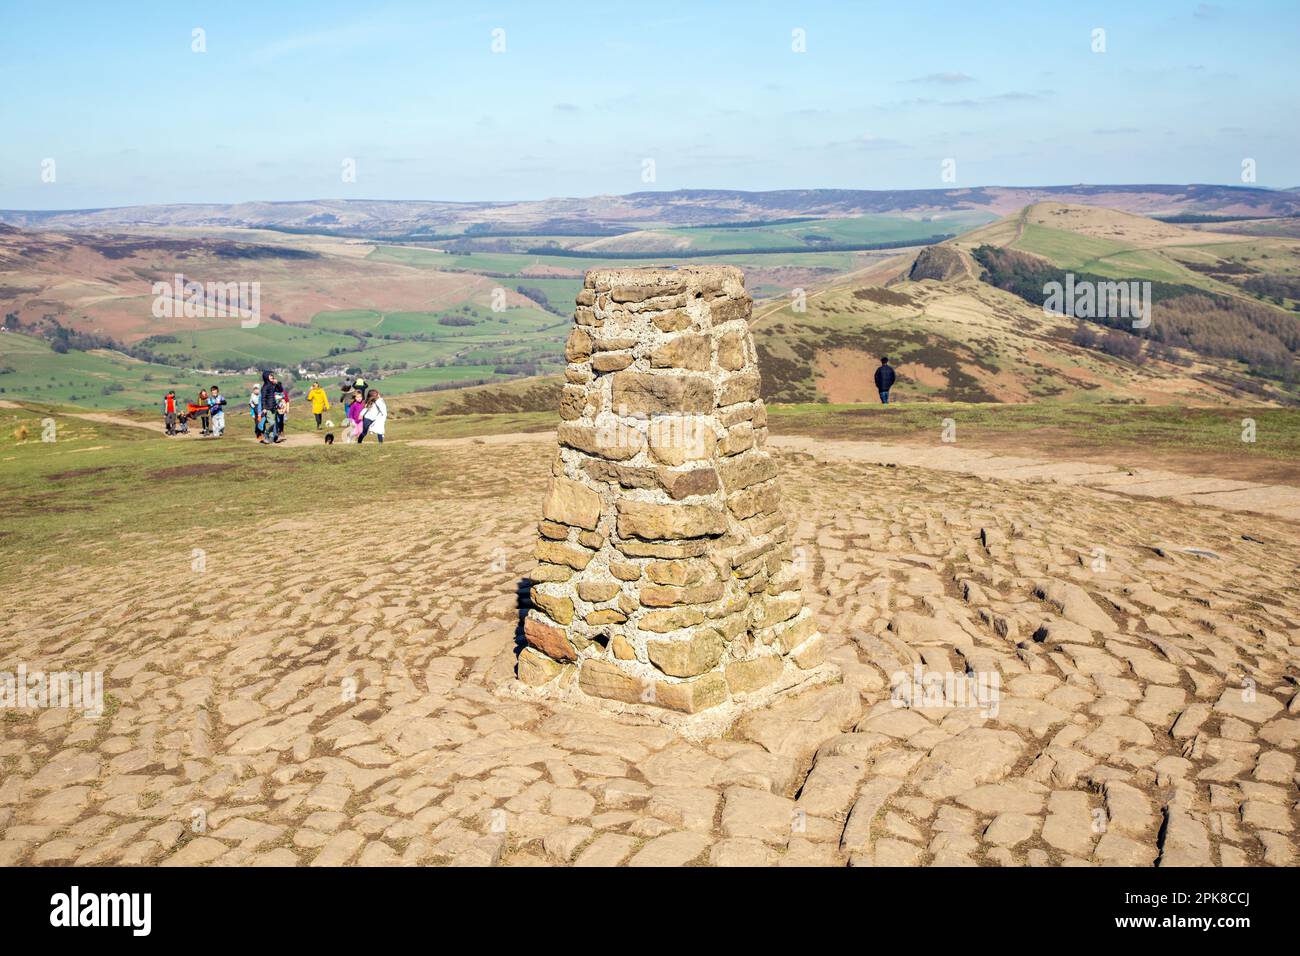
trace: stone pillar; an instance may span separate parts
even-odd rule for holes
[[[803,601],[780,502],[777,467],[765,447],[768,429],[748,320],[752,306],[738,268],[707,266],[672,269],[612,269],[587,272],[566,346],[566,380],[560,401],[559,450],[545,497],[518,676],[538,694],[683,725],[722,728],[740,713],[785,691],[832,675],[814,619]],[[707,714],[714,719],[694,722],[686,716]]]

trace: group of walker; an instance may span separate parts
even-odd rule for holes
[[[369,386],[365,379],[360,377],[345,381],[340,398],[344,413],[344,423],[343,439],[345,443],[355,442],[360,443],[369,435],[373,435],[379,444],[383,444],[388,414],[386,403],[377,389]],[[312,392],[307,396],[313,403],[313,412],[316,418],[317,428],[321,428],[322,412],[329,409],[328,398],[318,384],[313,384],[313,392],[319,392],[318,399],[312,399]]]
[[[388,412],[386,404],[378,390],[368,385],[364,378],[356,377],[344,380],[340,399],[344,414],[342,441],[346,443],[361,443],[369,435],[373,435],[378,443],[383,444]],[[255,437],[260,444],[283,443],[290,400],[288,390],[273,371],[263,371],[261,385],[251,388],[248,407]],[[200,391],[196,401],[187,403],[184,411],[180,410],[175,390],[168,390],[162,404],[165,432],[168,436],[188,433],[190,420],[198,419],[201,424],[201,435],[220,438],[224,433],[226,400],[216,385]],[[325,419],[330,403],[324,388],[314,380],[307,395],[318,430],[334,428],[334,423]],[[326,444],[333,444],[336,436],[328,430],[325,438]]]
[[[190,421],[197,418],[200,423],[202,437],[222,437],[225,425],[224,408],[227,400],[220,393],[219,386],[213,385],[210,390],[200,389],[196,401],[186,403],[184,411],[180,410],[175,390],[169,390],[164,396],[162,406],[165,434],[169,436],[188,434]]]

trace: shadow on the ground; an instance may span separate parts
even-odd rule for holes
[[[535,582],[530,577],[524,576],[518,580],[516,587],[517,595],[517,622],[515,634],[515,644],[514,653],[517,658],[522,650],[526,645],[524,634],[524,620],[528,612],[533,606],[530,591]]]

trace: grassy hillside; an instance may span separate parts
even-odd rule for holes
[[[308,359],[326,356],[332,348],[351,348],[356,341],[347,336],[314,329],[263,322],[256,328],[244,329],[237,326],[179,333],[146,339],[141,343],[169,364],[187,367],[255,366],[259,365],[290,366]]]
[[[593,268],[670,265],[678,261],[671,253],[650,253],[638,258],[602,256],[598,250],[581,256],[568,256],[522,253],[449,253],[430,248],[407,246],[377,245],[369,258],[379,262],[392,262],[429,269],[472,271],[494,276],[546,277],[550,272],[578,279],[585,271]],[[723,262],[750,269],[786,266],[812,267],[844,272],[858,268],[864,257],[860,252],[819,252],[811,250],[807,252],[764,253],[760,250],[738,255],[703,256],[690,260],[697,264]]]
[[[112,351],[72,351],[57,355],[45,341],[14,333],[0,333],[0,399],[22,398],[54,403],[69,403],[91,408],[156,407],[168,388],[176,388],[179,394],[196,394],[200,387],[242,380],[224,376],[201,375],[176,368],[149,364]]]
[[[28,228],[130,231],[157,226],[247,230],[262,227],[298,232],[393,238],[400,234],[457,235],[479,230],[574,235],[576,230],[627,231],[651,223],[673,225],[761,222],[804,217],[833,218],[880,215],[918,218],[922,216],[1000,215],[1045,200],[1118,208],[1149,215],[1208,213],[1224,216],[1287,216],[1300,212],[1300,199],[1293,192],[1254,187],[1199,184],[1102,184],[1029,187],[956,187],[908,190],[798,189],[755,192],[721,189],[652,190],[619,196],[572,197],[504,203],[326,199],[314,201],[163,205],[51,212],[0,210],[0,221]]]
[[[1135,328],[1130,317],[1084,316],[1089,324],[1105,327],[1098,340],[1105,349],[1138,362],[1172,346],[1208,359],[1225,361],[1230,369],[1283,383],[1290,392],[1300,377],[1296,364],[1300,346],[1300,242],[1282,238],[1243,239],[1238,236],[1214,234],[1113,211],[1043,203],[964,236],[951,245],[972,252],[982,268],[985,280],[1042,307],[1050,283],[1065,283],[1069,273],[1077,283],[1135,279],[1151,283],[1153,305],[1150,327]],[[1088,346],[1097,336],[1080,329],[1076,342]],[[1260,394],[1261,384],[1250,385]]]
[[[987,213],[975,212],[969,214],[937,217],[921,216],[909,218],[879,215],[835,218],[801,218],[797,221],[740,225],[711,225],[641,230],[621,235],[573,243],[571,247],[593,253],[620,251],[663,252],[670,250],[698,252],[743,250],[757,252],[790,249],[816,251],[823,247],[907,241],[923,241],[937,234],[957,234],[990,219]]]
[[[1226,231],[1229,226],[1248,227],[1250,223],[1210,224],[1203,228],[1166,223],[1113,210],[1041,202],[987,226],[967,232],[950,243],[968,252],[984,244],[1009,248],[1042,258],[1062,269],[1114,278],[1134,278],[1196,287],[1215,294],[1241,294],[1243,281],[1251,275],[1300,275],[1300,242],[1283,236],[1246,237]]]
[[[200,373],[174,366],[148,363],[108,350],[53,352],[46,341],[15,333],[0,333],[0,400],[30,400],[95,409],[140,409],[152,414],[168,389],[175,389],[183,400],[195,396],[200,388],[218,384],[228,396],[240,396],[241,401],[257,378],[241,373]],[[371,377],[389,394],[395,395],[456,384],[512,380],[519,372],[498,372],[497,359],[531,362],[539,356],[527,346],[513,346],[502,349],[466,349],[464,360],[455,359],[459,343],[395,342],[378,349],[337,356],[333,361],[379,362],[382,372]],[[399,368],[399,355],[436,364]],[[300,399],[306,383],[299,383],[296,387]]]
[[[1028,222],[1022,235],[1011,247],[1048,259],[1064,269],[1116,278],[1139,278],[1167,282],[1181,282],[1213,288],[1214,284],[1183,266],[1162,251],[1137,247],[1118,240],[1087,236]]]
[[[322,370],[357,366],[395,392],[499,379],[557,369],[579,278],[522,277],[509,279],[362,260],[370,247],[316,237],[273,236],[273,240],[241,241],[224,236],[105,236],[32,233],[0,230],[0,288],[7,325],[22,336],[0,345],[0,366],[14,370],[0,376],[1,395],[67,401],[93,401],[109,407],[152,406],[164,387],[185,388],[214,378],[183,371],[192,368],[240,372],[250,367]],[[154,309],[153,281],[171,285],[177,273],[197,282],[260,282],[262,322],[248,329],[234,316],[190,317]],[[70,348],[53,351],[56,341]]]
[[[968,278],[949,282],[902,282],[886,288],[850,285],[831,289],[809,298],[806,311],[798,314],[789,303],[765,311],[753,325],[762,371],[765,398],[781,402],[875,402],[872,379],[880,355],[889,355],[900,377],[893,396],[895,401],[1044,402],[1163,404],[1181,402],[1218,404],[1231,400],[1234,390],[1224,368],[1191,362],[1185,367],[1157,361],[1141,364],[1073,344],[1074,321],[1048,315],[1010,294]]]
[[[182,368],[361,368],[395,394],[558,371],[574,296],[588,267],[672,264],[662,250],[629,260],[608,253],[651,242],[694,251],[745,247],[747,252],[704,257],[746,269],[769,397],[788,401],[872,399],[870,380],[878,355],[887,352],[901,361],[901,398],[969,401],[1222,402],[1240,390],[1256,354],[1276,354],[1278,336],[1267,328],[1266,353],[1205,346],[1204,336],[1166,344],[1201,350],[1200,357],[1169,351],[1160,364],[1071,342],[1075,322],[1050,320],[1029,304],[960,277],[980,267],[959,269],[944,282],[907,282],[881,289],[908,261],[896,252],[817,251],[820,246],[871,240],[909,240],[987,220],[988,210],[954,210],[937,215],[859,215],[687,226],[664,220],[656,228],[615,236],[582,236],[559,230],[551,238],[582,256],[492,251],[447,252],[428,245],[364,245],[326,237],[257,233],[256,243],[220,237],[69,237],[7,233],[0,237],[0,285],[14,291],[27,345],[10,347],[0,385],[10,395],[151,408],[162,385],[186,388],[203,380]],[[1300,243],[1285,239],[1213,233],[1096,208],[1043,203],[974,229],[940,247],[967,251],[989,243],[1077,273],[1116,278],[1141,277],[1212,300],[1201,312],[1219,314],[1218,301],[1249,301],[1288,319],[1300,293]],[[232,320],[156,319],[150,315],[147,280],[177,271],[204,279],[222,266],[263,280],[263,312],[284,318],[244,330]],[[57,356],[31,335],[49,337],[50,321],[98,336],[90,345],[122,343],[154,366],[111,351],[75,351]],[[793,313],[788,294],[799,286],[811,295],[806,313]],[[466,242],[496,244],[501,237],[466,232]],[[36,251],[27,257],[3,254],[34,242]],[[505,291],[506,310],[491,310],[499,288]],[[508,239],[509,243],[537,243],[539,235]],[[774,252],[795,242],[808,251]],[[1224,328],[1254,319],[1233,316]],[[1279,398],[1265,388],[1258,399]]]

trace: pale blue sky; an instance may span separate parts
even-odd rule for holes
[[[0,208],[72,208],[158,202],[223,202],[337,197],[402,199],[499,200],[684,188],[939,188],[942,160],[956,159],[957,185],[1168,182],[1239,183],[1242,158],[1256,159],[1259,186],[1300,185],[1299,4],[1294,2],[996,3],[945,2],[869,3],[682,2],[520,3],[26,3],[0,0]],[[194,28],[205,30],[207,53],[191,52]],[[1092,30],[1105,29],[1106,53],[1092,53]],[[55,159],[56,182],[41,182],[42,160]],[[357,161],[356,183],[340,178],[344,158]],[[792,52],[794,29],[806,30],[806,53]],[[492,52],[493,29],[505,30],[505,52]],[[656,182],[641,182],[646,158],[655,161]]]

